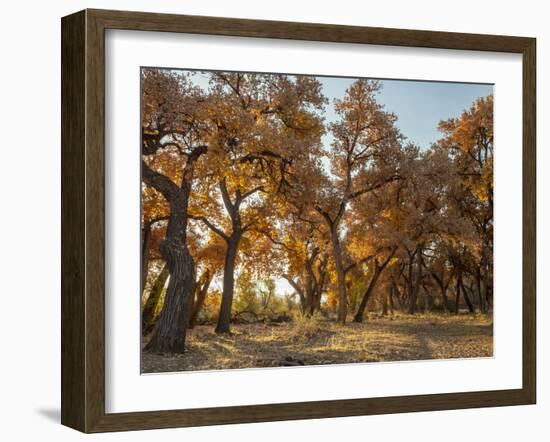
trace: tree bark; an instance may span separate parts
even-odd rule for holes
[[[483,303],[484,303],[482,294],[481,281],[481,267],[477,267],[474,276],[474,281],[476,290],[478,309],[482,313],[484,309]]]
[[[149,343],[145,346],[144,350],[159,353],[185,353],[185,340],[190,308],[193,296],[193,289],[195,280],[193,259],[187,247],[186,236],[188,216],[187,211],[191,183],[184,178],[180,187],[175,185],[169,178],[150,169],[146,164],[142,161],[142,174],[144,181],[162,193],[170,204],[170,215],[168,221],[166,236],[159,247],[170,273],[170,278],[163,308],[156,323]]]
[[[234,273],[238,247],[241,236],[241,231],[234,231],[228,241],[227,246],[224,266],[223,287],[222,299],[215,333],[230,333],[231,312],[234,293]]]
[[[414,314],[416,311],[418,294],[422,277],[422,256],[421,258],[422,248],[418,247],[416,250],[415,256],[417,261],[416,265],[415,278],[413,285],[412,283],[412,288],[409,301],[408,310],[408,314]]]
[[[449,310],[448,302],[446,294],[448,286],[450,281],[449,280],[446,284],[444,281],[444,275],[440,278],[436,273],[432,273],[432,277],[437,283],[440,289],[441,299],[442,305],[445,313],[447,313]]]
[[[154,326],[154,321],[155,319],[154,314],[157,309],[163,289],[169,276],[169,270],[167,265],[163,265],[162,269],[155,281],[151,289],[149,297],[148,297],[142,313],[142,334],[145,335],[149,333]]]
[[[488,310],[488,298],[489,300],[488,291],[488,282],[489,278],[488,271],[489,270],[487,260],[487,252],[484,246],[482,253],[482,264],[481,287],[481,304],[482,308],[481,311],[485,314]],[[483,302],[484,299],[487,302]]]
[[[353,322],[360,323],[363,321],[364,312],[379,277],[379,270],[377,265],[375,263],[375,270],[373,275],[361,300],[360,304],[354,317]]]
[[[468,291],[463,281],[461,285],[462,289],[464,298],[470,313],[474,313],[475,311],[475,309],[472,302],[471,301],[469,296]]]
[[[393,300],[394,292],[394,287],[393,282],[390,287],[389,296],[389,298],[388,296],[390,312],[393,316],[394,310],[394,304]]]
[[[194,279],[194,266],[193,259],[186,247],[165,241],[160,248],[166,260],[171,274],[163,308],[155,325],[151,339],[144,350],[159,353],[185,353],[185,346],[186,332],[193,289]]]
[[[395,247],[386,259],[382,264],[379,264],[376,258],[373,259],[374,267],[374,273],[364,294],[360,304],[356,313],[353,320],[354,322],[358,323],[362,322],[365,310],[369,300],[374,290],[378,280],[382,272],[386,267],[391,259],[394,255],[397,249]],[[387,297],[385,300],[386,304],[387,304]]]

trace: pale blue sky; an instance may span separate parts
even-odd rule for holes
[[[463,110],[468,109],[475,99],[492,93],[494,85],[482,84],[456,83],[401,80],[381,80],[382,88],[378,96],[378,101],[385,106],[386,110],[394,113],[398,116],[397,124],[402,133],[411,141],[425,149],[441,137],[437,127],[440,120],[459,116]],[[346,89],[354,80],[350,78],[320,77],[319,79],[323,85],[323,93],[331,99],[335,97],[343,97]],[[326,110],[327,121],[333,121],[336,117],[331,103]]]

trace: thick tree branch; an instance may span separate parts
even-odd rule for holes
[[[161,193],[166,199],[166,200],[171,201],[176,193],[179,189],[177,185],[171,180],[166,176],[159,173],[153,170],[148,166],[146,162],[142,160],[142,178],[145,183]]]
[[[289,283],[298,294],[301,298],[302,297],[304,296],[303,291],[298,285],[289,275],[285,274],[283,274],[282,277],[289,282]]]
[[[262,186],[257,186],[251,190],[241,195],[240,200],[242,201],[257,192],[262,192],[264,191],[264,187]]]
[[[401,176],[396,174],[381,181],[373,184],[357,191],[350,193],[348,197],[350,200],[372,191],[378,189],[391,182],[404,179]]]

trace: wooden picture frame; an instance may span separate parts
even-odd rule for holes
[[[536,222],[536,41],[532,38],[300,23],[99,10],[86,10],[62,18],[62,405],[61,416],[62,424],[84,432],[98,432],[331,417],[529,404],[536,401]],[[105,225],[105,29],[116,29],[316,41],[514,53],[523,55],[523,314],[523,386],[519,389],[289,403],[107,414],[105,410]]]

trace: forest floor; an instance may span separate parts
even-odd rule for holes
[[[451,315],[435,314],[398,315],[383,317],[372,315],[361,324],[349,323],[343,326],[327,320],[302,320],[278,324],[233,324],[231,335],[216,335],[212,325],[198,326],[189,332],[186,353],[179,355],[162,355],[142,352],[142,373],[149,373],[263,367],[271,367],[392,361],[488,357],[493,356],[493,324],[491,315],[469,314]],[[143,341],[143,346],[148,341],[147,336]]]

